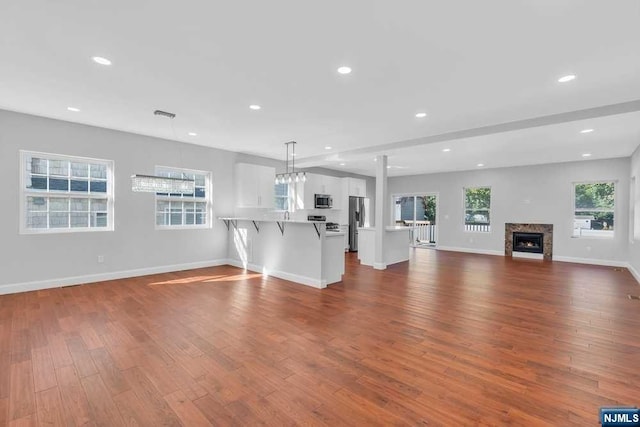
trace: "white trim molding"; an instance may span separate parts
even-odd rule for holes
[[[99,282],[157,274],[201,268],[219,266],[228,264],[227,260],[222,259],[220,260],[204,261],[198,262],[152,267],[138,269],[86,275],[19,283],[0,285],[0,295],[32,291]]]
[[[640,272],[638,272],[629,262],[626,267],[629,271],[636,280],[638,283],[639,286],[640,284]]]
[[[558,256],[554,255],[553,260],[554,261],[573,263],[585,264],[616,267],[621,267],[628,268],[629,264],[625,261],[605,260],[585,258]]]
[[[439,246],[436,250],[448,251],[480,254],[498,256],[504,256],[504,251],[491,250],[483,249],[468,248],[460,247],[455,247]]]

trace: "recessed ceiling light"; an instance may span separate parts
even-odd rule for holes
[[[339,74],[343,74],[344,75],[349,74],[353,71],[352,70],[350,67],[346,66],[342,66],[338,68],[337,71]]]
[[[341,166],[345,166],[347,164],[343,163],[338,164]]]
[[[582,157],[590,157],[593,155],[590,153],[586,153],[582,154]]]
[[[558,82],[563,83],[571,81],[575,79],[576,77],[575,75],[571,74],[570,75],[566,75],[558,79]]]
[[[441,150],[444,152],[449,152],[452,150],[449,148],[445,148]]]
[[[584,134],[593,132],[595,130],[593,129],[583,129],[585,130],[581,130],[580,133]]]
[[[425,112],[419,112],[415,114],[415,117],[418,118],[423,118],[427,116],[427,113]]]
[[[191,136],[197,136],[198,134],[194,132],[188,132],[188,135]]]
[[[98,56],[94,56],[93,58],[92,56],[92,60],[98,64],[108,66],[112,64],[111,60],[108,59],[103,57]]]
[[[260,110],[261,108],[261,106],[256,104],[251,104],[253,105],[249,105],[249,108],[252,110]]]
[[[330,150],[333,148],[330,146],[325,146],[324,149],[326,150]]]
[[[387,169],[391,169],[391,166],[389,165],[388,164]]]
[[[477,167],[484,167],[484,164],[483,163],[479,163],[478,162]]]
[[[79,112],[80,110],[79,108],[73,107],[67,107],[67,110],[73,112]]]

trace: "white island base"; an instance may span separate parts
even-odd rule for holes
[[[318,288],[324,288],[333,283],[340,282],[344,273],[344,232],[327,232],[325,224],[321,222],[295,221],[255,220],[243,218],[221,218],[228,226],[228,263],[234,266]]]
[[[396,227],[390,226],[385,229],[384,248],[384,263],[375,263],[375,228],[371,227],[366,227],[358,228],[358,258],[361,264],[374,267],[376,269],[384,269],[389,265],[409,260],[410,250],[410,227]]]

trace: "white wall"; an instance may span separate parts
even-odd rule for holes
[[[630,225],[633,220],[634,222],[634,230],[636,236],[640,236],[640,145],[636,150],[631,159],[630,172],[630,176],[635,178],[636,186],[634,195],[631,195],[631,202],[635,204],[635,218],[630,218]],[[629,236],[629,263],[636,278],[640,283],[640,239],[635,238],[631,233]]]
[[[504,253],[504,226],[506,222],[521,223],[550,223],[554,225],[554,259],[571,258],[624,265],[628,260],[629,249],[628,236],[630,158],[588,161],[520,167],[397,177],[389,179],[389,194],[431,192],[439,193],[438,246],[499,254]],[[596,180],[617,180],[615,235],[614,239],[572,238],[572,183]],[[464,232],[463,187],[490,186],[492,190],[491,216],[492,230],[489,234]]]
[[[0,264],[0,293],[22,289],[7,285],[31,283],[31,288],[44,287],[48,284],[63,284],[115,276],[120,272],[142,273],[141,269],[150,269],[196,263],[207,264],[227,258],[227,229],[221,221],[214,220],[212,229],[196,230],[155,230],[154,195],[149,193],[132,193],[129,176],[135,173],[150,174],[157,165],[212,171],[213,218],[233,214],[233,167],[237,154],[230,152],[110,130],[10,112],[0,110],[0,181],[4,190],[1,195],[2,205],[0,221],[1,251]],[[19,149],[115,160],[115,231],[30,235],[19,235]],[[104,255],[104,263],[97,264],[98,255]]]

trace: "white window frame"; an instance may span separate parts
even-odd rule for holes
[[[467,186],[463,187],[462,198],[462,225],[464,233],[474,233],[489,234],[493,233],[493,230],[491,216],[493,200],[493,190],[491,186],[487,185],[476,185],[474,186]],[[466,222],[466,213],[467,209],[466,204],[466,191],[469,189],[476,189],[478,188],[488,188],[490,191],[490,205],[488,211],[490,215],[488,225],[489,229],[488,231],[478,230],[468,230]]]
[[[281,212],[292,211],[292,203],[294,202],[293,197],[292,184],[294,183],[286,183],[282,184],[274,184],[274,212]],[[277,185],[284,185],[286,184],[287,186],[287,195],[285,196],[279,196],[276,194],[275,187]],[[288,209],[284,210],[279,209],[275,208],[279,205],[276,202],[277,199],[285,199],[286,197]]]
[[[176,230],[199,229],[210,229],[213,223],[212,218],[212,173],[209,171],[205,171],[178,167],[157,165],[155,167],[156,176],[160,170],[167,171],[190,174],[205,175],[205,198],[190,197],[178,196],[163,196],[155,194],[153,214],[153,219],[156,230]],[[158,201],[173,201],[206,203],[205,211],[206,219],[205,224],[185,224],[184,208],[182,212],[183,218],[183,224],[177,225],[159,225],[157,222],[157,209]]]
[[[109,160],[42,152],[26,150],[19,150],[19,182],[20,186],[19,195],[20,201],[19,215],[20,213],[19,234],[47,234],[70,233],[103,232],[114,231],[114,162]],[[28,176],[26,165],[27,157],[38,157],[53,160],[105,165],[107,170],[106,187],[107,192],[101,193],[62,191],[58,191],[30,189],[26,187]],[[27,197],[42,197],[50,199],[58,198],[63,199],[75,198],[80,199],[107,199],[107,227],[91,227],[89,222],[89,227],[49,228],[49,221],[47,221],[47,228],[27,228]],[[71,169],[68,176],[71,178]]]
[[[612,179],[609,180],[605,179],[600,180],[572,182],[571,197],[571,238],[580,239],[609,240],[616,238],[617,223],[618,213],[618,192],[619,188],[618,184],[618,180]],[[614,226],[613,233],[610,235],[596,236],[598,235],[586,236],[578,236],[574,235],[574,226],[576,206],[576,194],[575,190],[577,185],[594,184],[606,184],[611,182],[614,186],[614,206],[613,210],[614,220]]]
[[[630,199],[630,230],[629,234],[631,244],[635,241],[640,241],[640,181],[637,176],[633,176],[631,180],[630,191],[631,198]]]

